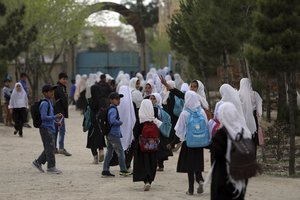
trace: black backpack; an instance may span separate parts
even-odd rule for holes
[[[256,176],[257,173],[260,172],[260,168],[257,162],[256,163],[255,145],[252,139],[250,138],[243,138],[244,130],[243,128],[242,131],[237,135],[237,139],[234,139],[229,136],[231,135],[227,133],[228,137],[231,139],[232,143],[231,151],[230,154],[230,158],[229,169],[231,177],[235,180],[242,180],[250,178]]]
[[[43,99],[39,101],[34,103],[31,107],[31,115],[33,120],[33,124],[35,128],[40,128],[40,127],[42,123],[40,109],[40,105],[42,101],[46,101],[48,104],[47,116],[48,115],[50,114],[50,105],[46,99]]]
[[[100,128],[103,135],[108,135],[112,127],[109,123],[108,118],[108,113],[111,108],[113,108],[117,110],[117,120],[121,119],[119,118],[119,114],[117,108],[113,106],[111,106],[106,109],[101,108],[97,115],[98,116],[98,120],[100,123]]]

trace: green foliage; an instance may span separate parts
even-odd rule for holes
[[[269,71],[267,72],[294,70],[299,66],[300,62],[299,58],[300,54],[300,2],[296,0],[284,0],[280,1],[268,0],[258,0],[258,9],[254,14],[254,23],[255,31],[253,32],[251,41],[247,48],[247,56],[252,66],[253,66],[258,70]]]
[[[131,0],[125,0],[121,2],[123,4],[131,10],[139,13],[140,16],[142,20],[144,27],[147,28],[153,27],[154,25],[158,23],[159,18],[158,14],[159,10],[159,0],[152,0],[149,4],[145,5],[143,2],[143,0],[137,0],[135,3]]]
[[[5,19],[1,20],[4,22],[0,27],[0,55],[1,59],[5,60],[10,61],[14,59],[21,53],[27,50],[29,46],[32,42],[36,40],[37,34],[37,29],[35,25],[33,25],[30,27],[25,27],[23,19],[25,15],[25,6],[23,5],[15,9],[9,13],[5,17],[6,9],[5,5],[0,2],[0,10],[1,14]]]
[[[170,38],[171,46],[175,50],[189,58],[189,62],[197,68],[199,68],[200,63],[205,66],[218,66],[220,63],[220,56],[225,52],[229,54],[235,54],[240,51],[243,44],[249,36],[249,31],[244,31],[246,26],[249,30],[251,22],[250,13],[254,7],[254,0],[244,0],[240,1],[236,0],[213,0],[209,1],[205,0],[182,0],[180,3],[180,12],[179,12],[172,16],[171,22],[168,27],[167,32]]]
[[[168,61],[168,52],[169,54],[171,50],[169,40],[167,37],[161,37],[157,38],[152,41],[151,40],[150,46],[149,44],[151,50],[153,62],[160,65],[160,67],[165,66],[167,65]]]

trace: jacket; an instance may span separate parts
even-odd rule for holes
[[[121,129],[120,131],[120,126],[121,126],[123,122],[121,121],[120,120],[117,108],[115,105],[112,105],[110,106],[115,108],[110,108],[108,112],[108,120],[109,124],[111,127],[109,134],[110,135],[115,137],[122,138]]]
[[[55,105],[54,106],[54,114],[62,113],[64,117],[64,118],[68,118],[68,96],[66,88],[67,87],[59,82],[57,84],[58,87],[54,90]]]

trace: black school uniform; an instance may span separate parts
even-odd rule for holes
[[[227,141],[227,135],[224,129],[224,128],[220,129],[219,129],[213,139],[212,150],[215,162],[214,167],[212,172],[211,193],[211,200],[230,200],[234,199],[239,200],[244,200],[245,192],[241,193],[238,198],[233,198],[237,195],[234,192],[235,189],[232,184],[228,180],[228,175],[226,167],[226,163]]]
[[[139,136],[141,135],[141,131],[144,124],[144,123],[138,124],[140,123],[138,123],[134,130],[135,145],[134,146],[134,152],[133,173],[133,182],[144,181],[144,183],[150,183],[150,184],[154,181],[156,173],[157,163],[157,152],[149,153],[141,152],[140,147],[138,142],[139,140]]]

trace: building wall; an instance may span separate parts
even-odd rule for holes
[[[178,9],[179,11],[179,0],[161,0],[161,2],[159,6],[159,19],[158,28],[159,34],[160,36],[166,34],[166,27],[168,23],[169,23],[172,16]]]

